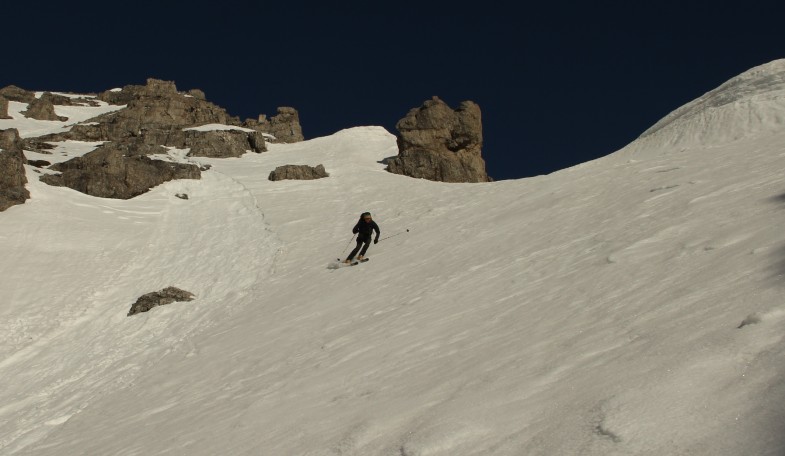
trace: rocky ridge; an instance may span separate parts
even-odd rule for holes
[[[175,83],[151,78],[143,85],[130,85],[98,94],[97,99],[123,108],[74,125],[67,132],[23,139],[20,147],[46,154],[52,143],[69,140],[105,143],[86,155],[49,167],[62,173],[42,176],[42,181],[51,185],[66,186],[89,195],[112,198],[132,198],[167,180],[186,178],[200,179],[200,168],[194,164],[168,162],[149,157],[154,154],[168,154],[165,148],[190,149],[188,157],[238,157],[247,152],[265,153],[267,140],[278,142],[303,141],[298,112],[292,108],[278,108],[278,115],[268,119],[262,114],[258,120],[247,120],[243,123],[236,117],[231,116],[222,108],[208,101],[201,90],[178,91]],[[44,93],[38,99],[35,93],[15,86],[8,86],[0,90],[0,101],[11,100],[29,104],[24,116],[39,120],[65,121],[66,117],[56,116],[54,105],[80,105],[97,103],[91,98]],[[0,117],[7,110],[7,102],[0,104]],[[215,124],[222,128],[192,128]]]

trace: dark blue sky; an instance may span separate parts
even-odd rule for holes
[[[3,7],[4,60],[0,86],[15,84],[32,90],[99,91],[128,84],[141,84],[148,76],[176,81],[179,89],[201,88],[214,103],[243,118],[275,113],[276,106],[297,107],[306,138],[321,136],[352,126],[382,125],[395,134],[395,122],[435,94],[454,107],[462,100],[475,100],[483,111],[484,153],[489,174],[497,179],[519,178],[550,172],[608,154],[624,146],[667,113],[751,67],[785,56],[785,2],[708,2],[551,2],[506,9],[479,2],[464,8],[398,4],[343,6],[270,6],[263,2],[60,2],[52,5],[17,1]]]

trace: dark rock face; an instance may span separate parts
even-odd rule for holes
[[[174,302],[184,302],[191,301],[196,297],[191,293],[175,287],[168,287],[160,291],[148,293],[138,298],[136,302],[131,307],[127,315],[128,316],[134,315],[139,313],[146,312],[155,307],[170,304]]]
[[[0,211],[4,211],[13,205],[22,204],[30,197],[29,193],[25,186],[27,182],[24,165],[26,161],[21,146],[22,142],[16,129],[9,129],[7,130],[0,130]]]
[[[190,148],[189,156],[221,158],[232,157],[239,157],[250,150],[259,153],[267,151],[264,138],[261,132],[256,131],[252,132],[248,132],[240,130],[218,130],[208,131],[186,130],[185,146]]]
[[[418,108],[412,109],[396,126],[399,132],[398,141],[399,155],[388,163],[388,171],[413,177],[445,182],[485,182],[489,181],[481,154],[482,142],[482,133],[481,112],[478,105],[470,101],[463,101],[458,109],[454,110],[436,96]]]
[[[0,95],[8,100],[20,102],[28,104],[36,99],[35,92],[29,91],[18,87],[13,85],[10,85],[0,89]]]
[[[58,175],[41,176],[41,181],[51,185],[68,187],[89,195],[108,198],[129,199],[144,193],[153,187],[174,179],[198,179],[202,176],[197,165],[174,163],[151,159],[147,155],[155,153],[165,153],[164,147],[147,145],[140,140],[117,143],[108,143],[83,156],[53,165],[49,168],[62,173]]]
[[[38,120],[61,121],[66,121],[67,117],[58,116],[55,112],[52,93],[46,92],[39,98],[32,101],[29,105],[27,110],[21,113],[26,117]]]
[[[8,100],[0,94],[0,119],[8,119],[12,118],[8,115]]]
[[[329,177],[323,165],[320,164],[315,167],[304,165],[286,165],[278,167],[270,173],[269,180],[273,181],[286,180],[310,180]]]
[[[259,116],[258,120],[249,119],[244,122],[242,126],[272,135],[276,139],[269,139],[270,142],[279,143],[291,143],[303,141],[304,139],[301,126],[299,120],[299,114],[297,110],[291,107],[279,107],[276,115],[268,119],[266,115],[263,114]]]

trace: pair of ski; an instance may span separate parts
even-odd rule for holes
[[[368,258],[364,258],[361,260],[355,260],[348,264],[350,266],[355,266],[361,263],[367,262],[370,259]],[[337,261],[341,262],[341,260],[342,259],[338,258]]]

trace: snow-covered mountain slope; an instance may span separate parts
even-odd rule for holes
[[[86,97],[92,99],[96,106],[55,106],[55,113],[59,116],[66,117],[67,121],[57,121],[39,120],[26,117],[21,113],[27,109],[27,104],[15,101],[9,101],[8,113],[11,119],[0,119],[0,129],[17,128],[23,138],[41,136],[53,133],[62,133],[70,130],[72,126],[103,114],[121,109],[125,106],[110,105],[93,97]],[[42,91],[35,94],[40,98]]]
[[[785,59],[781,59],[753,68],[729,81],[669,114],[647,130],[627,148],[637,150],[649,150],[673,149],[719,145],[763,133],[776,133],[785,129]]]
[[[395,137],[379,127],[362,127],[236,159],[198,159],[213,166],[200,181],[172,181],[130,201],[100,199],[40,184],[29,167],[31,201],[0,214],[0,351],[0,453],[33,455],[106,454],[420,455],[778,455],[785,452],[785,288],[785,238],[781,229],[785,216],[785,130],[751,130],[734,141],[692,146],[683,151],[664,146],[627,150],[547,176],[483,184],[444,184],[388,174],[380,161],[396,153]],[[368,209],[389,238],[370,248],[371,261],[354,268],[328,269],[330,262],[347,251],[353,222]],[[192,291],[198,298],[126,318],[129,307],[140,294],[170,285]],[[318,181],[268,181],[268,173],[281,164],[321,164],[332,174]],[[760,97],[759,91],[739,95],[739,110]]]

